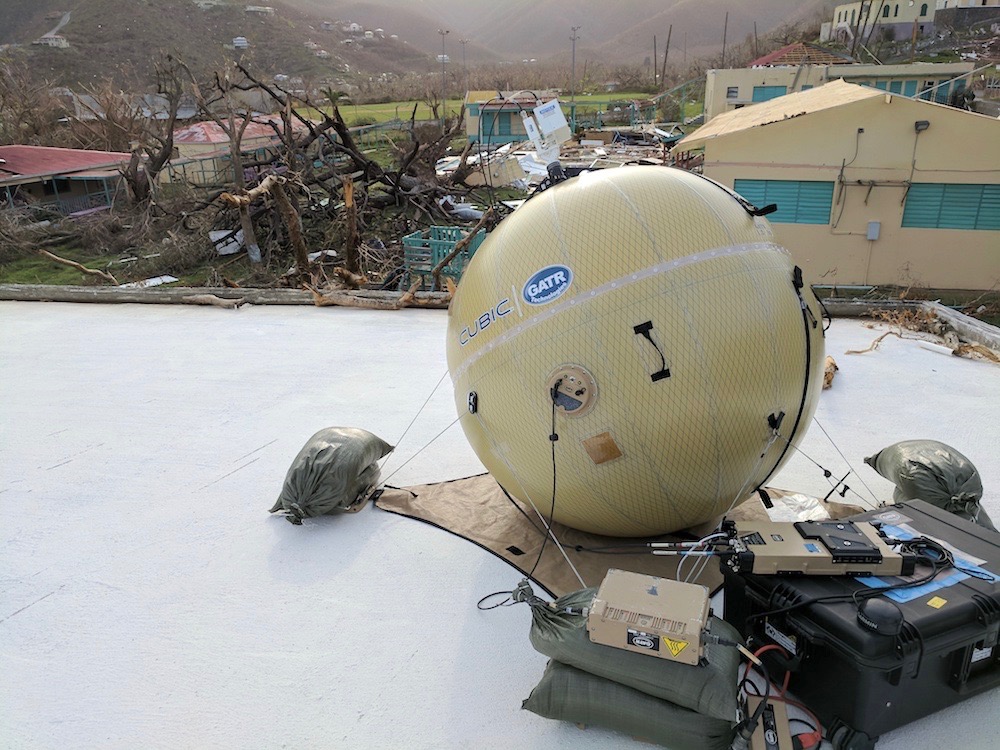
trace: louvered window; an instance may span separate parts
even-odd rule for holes
[[[778,223],[819,224],[829,223],[833,194],[834,183],[823,181],[797,181],[736,179],[733,189],[759,208],[772,203],[777,205],[777,211],[767,216],[770,221]]]

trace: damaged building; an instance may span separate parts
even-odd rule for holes
[[[995,287],[1000,277],[1000,123],[994,118],[837,80],[813,89],[723,114],[678,143],[678,150],[704,149],[704,175],[734,189],[759,206],[776,203],[778,210],[768,215],[779,243],[789,248],[806,273],[820,284],[879,284],[974,290]]]

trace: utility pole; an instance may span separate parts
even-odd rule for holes
[[[671,40],[672,32],[672,23],[668,30],[668,35],[664,55],[660,80],[660,89],[664,88],[667,62]]]
[[[461,39],[460,43],[462,47],[463,75],[463,85],[466,92],[469,90],[468,83],[468,78],[466,60],[466,45],[469,40],[467,39]]]
[[[654,90],[658,92],[658,63],[657,40],[655,33],[653,36],[653,48],[652,65]]]
[[[725,68],[725,62],[726,44],[728,24],[728,14],[728,10],[725,15],[723,40],[721,68]]]
[[[451,30],[446,30],[438,29],[438,33],[441,35],[442,43],[440,59],[441,63],[441,95],[442,117],[442,128],[445,127],[447,115],[446,112],[446,92],[445,63],[446,59],[445,50],[445,37]]]
[[[571,29],[572,34],[570,38],[572,45],[571,72],[571,103],[575,105],[575,50],[576,42],[579,38],[576,33],[582,26],[573,26]]]

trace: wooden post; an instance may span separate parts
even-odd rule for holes
[[[347,237],[345,243],[345,267],[352,273],[357,274],[360,270],[358,247],[359,241],[357,225],[357,209],[354,199],[354,184],[352,176],[344,176],[343,183],[345,210],[347,225]]]

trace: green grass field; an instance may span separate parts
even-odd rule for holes
[[[409,100],[405,101],[371,104],[357,104],[345,102],[340,103],[341,114],[349,126],[368,124],[377,124],[396,120],[409,121],[415,104],[417,108],[416,120],[427,120],[432,118],[432,111],[423,101]],[[636,92],[617,92],[591,95],[580,94],[575,98],[578,111],[586,111],[605,110],[610,103],[647,98],[647,94]],[[448,117],[457,116],[463,103],[462,99],[448,99],[446,103]],[[685,107],[685,116],[689,117],[700,113],[702,109],[702,102],[688,102]],[[560,99],[564,110],[568,115],[570,101],[568,95]]]

